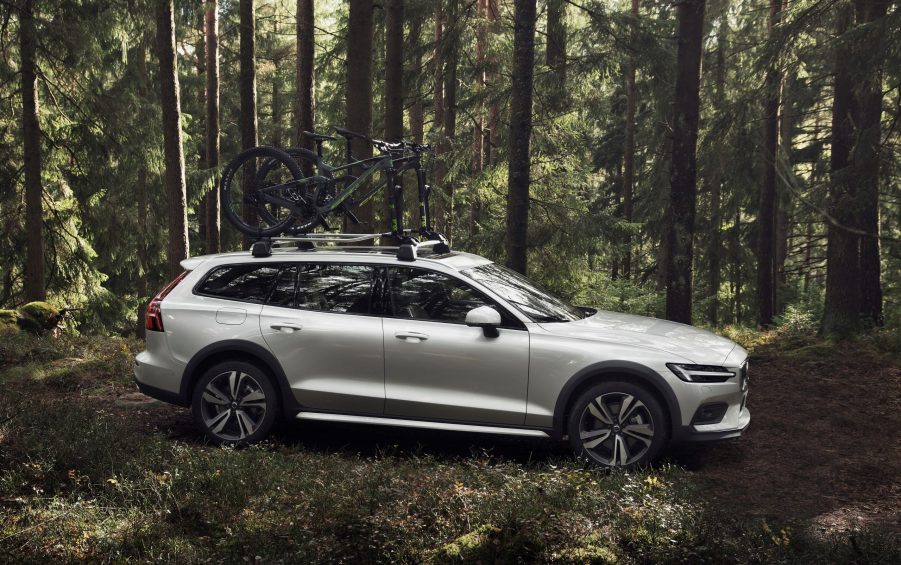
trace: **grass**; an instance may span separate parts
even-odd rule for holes
[[[522,462],[484,449],[467,456],[389,448],[369,454],[277,440],[247,449],[214,449],[194,437],[171,439],[164,426],[147,426],[152,415],[114,404],[116,396],[129,390],[129,344],[120,340],[93,338],[37,338],[0,335],[0,504],[0,562],[95,561],[134,562],[476,562],[642,563],[663,562],[826,562],[895,563],[901,561],[901,543],[892,533],[869,528],[827,536],[814,536],[805,522],[746,520],[729,514],[705,497],[692,472],[668,464],[640,473],[603,473],[584,468],[572,458],[554,455]]]

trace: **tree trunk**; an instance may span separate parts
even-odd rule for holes
[[[511,101],[510,138],[508,181],[506,249],[507,253],[507,266],[525,275],[527,269],[527,231],[529,200],[530,168],[530,140],[532,125],[532,110],[534,47],[536,16],[536,0],[514,0],[514,35]]]
[[[879,231],[879,172],[881,145],[882,87],[881,62],[872,55],[863,55],[858,61],[865,61],[865,76],[859,91],[860,96],[857,143],[853,158],[860,195],[860,228],[869,235],[860,238],[860,253],[861,317],[869,324],[879,326],[884,324],[882,299]],[[887,0],[858,0],[856,4],[858,24],[878,22],[885,18],[888,4]],[[880,34],[861,41],[872,54],[882,54],[885,47],[884,31],[877,26],[871,33]]]
[[[26,240],[26,260],[24,276],[24,293],[27,301],[42,301],[46,299],[43,239],[41,132],[38,116],[39,106],[37,90],[36,35],[33,0],[23,0],[21,9],[20,36],[23,142],[26,211],[25,218]]]
[[[857,195],[856,184],[850,165],[850,154],[853,144],[853,123],[854,115],[853,84],[850,67],[853,63],[853,50],[844,42],[840,42],[835,50],[835,78],[832,113],[830,205],[833,218],[842,226],[853,227],[856,216]],[[826,290],[823,323],[823,333],[831,336],[846,337],[856,334],[860,328],[860,311],[859,236],[831,223],[828,228]],[[853,8],[849,5],[839,4],[836,21],[838,37],[846,34],[852,26]]]
[[[546,61],[547,66],[553,71],[554,77],[552,102],[558,108],[565,92],[566,74],[566,45],[567,41],[565,20],[566,0],[547,0],[547,28]]]
[[[780,312],[784,308],[782,296],[787,283],[785,264],[787,259],[790,235],[790,224],[792,208],[792,199],[789,187],[780,182],[777,176],[777,185],[775,215],[774,269],[775,277],[775,295],[774,300],[775,312]],[[785,76],[783,80],[779,123],[780,149],[779,153],[781,161],[785,163],[788,171],[792,169],[791,158],[795,116],[792,101],[796,92],[797,79],[791,76]],[[787,11],[787,1],[783,1],[783,12]]]
[[[635,90],[636,68],[637,64],[634,49],[628,56],[625,85],[626,95],[626,113],[624,131],[623,183],[623,217],[626,222],[632,222],[633,208],[634,173],[636,99]],[[631,273],[631,236],[626,234],[625,243],[625,251],[622,261],[622,277],[629,280]],[[637,22],[639,14],[639,0],[631,0],[631,14],[632,20],[630,26],[633,38],[637,32]],[[549,36],[548,55],[549,65],[551,57],[550,51],[551,41]],[[548,17],[550,22],[550,4]]]
[[[206,121],[205,126],[206,165],[210,168],[218,168],[220,155],[219,91],[219,48],[218,25],[218,0],[209,0],[205,14],[206,48]],[[208,253],[221,253],[221,232],[220,195],[217,182],[207,196],[205,200],[206,226],[206,247]]]
[[[709,178],[711,198],[711,227],[709,256],[708,289],[710,296],[710,301],[707,318],[710,325],[716,327],[718,323],[719,297],[719,290],[721,282],[721,261],[720,256],[722,249],[721,232],[722,226],[721,193],[724,164],[722,156],[717,152],[712,165]],[[725,52],[727,37],[727,23],[724,16],[720,24],[715,55],[716,59],[715,80],[716,111],[722,111],[725,104],[725,81],[726,77],[725,58]]]
[[[142,165],[139,170],[136,183],[137,217],[138,232],[137,237],[137,256],[138,260],[137,291],[138,306],[136,332],[137,337],[143,339],[146,335],[145,321],[144,317],[148,292],[147,235],[147,217],[148,213],[147,196],[147,171]],[[141,56],[145,55],[141,50]]]
[[[240,22],[239,27],[240,49],[240,107],[241,111],[240,122],[242,149],[248,149],[257,146],[258,138],[255,51],[255,11],[254,0],[240,0],[239,5]],[[243,168],[243,180],[242,184],[246,198],[247,192],[252,188],[256,172],[255,167],[251,165]],[[251,204],[245,203],[243,207],[243,220],[250,225],[257,225],[257,212]],[[250,239],[245,233],[243,237],[245,247],[249,247]]]
[[[401,141],[404,135],[404,99],[403,68],[404,56],[403,51],[404,33],[404,5],[403,0],[386,0],[385,44],[385,95],[384,136],[386,140],[394,142]],[[403,192],[401,175],[396,175],[394,184],[402,186],[395,196],[401,200],[400,210],[403,210]],[[390,199],[386,198],[385,203],[386,217],[390,218],[394,212],[391,208]],[[392,231],[396,228],[391,226]]]
[[[496,96],[492,96],[488,108],[488,131],[485,164],[489,166],[497,164],[498,158],[500,115],[500,106]],[[493,50],[489,48],[486,58],[486,87],[490,89],[497,82],[499,61],[497,55],[497,46]],[[500,34],[498,22],[500,11],[498,0],[487,0],[487,13],[488,25],[490,34],[496,36]]]
[[[200,32],[197,36],[195,47],[195,58],[197,77],[205,83],[206,69],[205,47],[206,37],[206,24],[205,13],[200,13]],[[194,252],[201,253],[209,253],[206,246],[205,235],[207,231],[207,220],[206,209],[208,193],[202,195],[198,208],[195,212],[199,237],[198,245]],[[197,147],[198,156],[196,170],[202,170],[207,169],[206,160],[206,149],[205,142],[201,141]],[[198,114],[205,106],[205,100],[206,94],[205,89],[196,89],[192,92],[197,96],[197,104]],[[199,126],[205,130],[205,116],[201,116],[197,121]]]
[[[759,196],[757,254],[757,321],[759,327],[766,328],[772,325],[774,313],[774,247],[776,188],[776,165],[778,154],[778,131],[779,98],[781,83],[781,77],[774,62],[766,74],[764,89],[767,97],[765,108],[764,130],[763,183]],[[782,0],[770,0],[768,27],[771,40],[780,18]]]
[[[477,0],[477,25],[476,48],[476,62],[475,69],[477,93],[484,94],[486,85],[485,60],[487,41],[487,27],[486,23],[487,11],[487,0]],[[484,124],[483,105],[480,101],[474,103],[474,109],[473,142],[472,146],[473,156],[473,173],[478,174],[483,170],[484,162]]]
[[[692,268],[694,225],[696,201],[696,150],[699,115],[699,89],[705,0],[686,0],[678,6],[678,45],[672,156],[670,175],[671,192],[670,196],[671,218],[667,272],[666,318],[683,323],[691,323],[692,291]]]
[[[484,96],[486,85],[485,60],[487,42],[487,0],[477,0],[476,66],[475,67],[477,96]],[[484,109],[484,103],[479,99],[474,105],[473,113],[472,148],[472,171],[474,180],[480,175],[484,167],[485,122]],[[481,202],[475,184],[470,191],[470,210],[469,233],[471,237],[478,233],[481,213]]]
[[[389,141],[400,141],[403,137],[403,120],[404,100],[403,77],[403,39],[404,9],[403,0],[387,0],[386,7],[386,29],[385,74],[385,116],[384,131],[385,139]]]
[[[444,0],[436,0],[434,38],[434,53],[435,75],[433,101],[433,115],[432,132],[436,138],[436,157],[434,163],[432,185],[440,191],[443,190],[445,170],[444,154],[446,147],[443,128],[445,112],[444,89],[445,84],[444,73],[444,50],[443,46],[444,38]],[[442,197],[436,198],[432,197],[431,203],[433,210],[432,214],[434,227],[440,231],[445,229],[443,218],[446,206]]]
[[[296,63],[295,134],[295,146],[313,149],[313,143],[302,135],[302,131],[313,131],[314,127],[315,107],[315,100],[314,83],[315,79],[314,64],[315,47],[314,40],[314,0],[298,0],[296,14],[297,18]]]
[[[147,199],[147,166],[142,162],[137,172],[136,186],[137,220],[138,229],[136,245],[136,255],[138,260],[137,287],[136,291],[138,304],[137,309],[137,315],[136,336],[142,339],[146,337],[145,317],[149,290],[148,277],[149,266],[147,225],[150,212]],[[149,75],[147,67],[147,56],[145,43],[141,42],[137,52],[137,70],[139,79],[138,92],[141,100],[147,100],[150,94],[149,89]]]
[[[414,142],[422,144],[424,137],[424,106],[421,85],[419,78],[422,72],[422,56],[420,48],[421,23],[418,18],[413,18],[409,38],[409,50],[415,54],[407,78],[408,83],[405,89],[409,98],[409,111],[410,133]]]
[[[173,0],[158,0],[157,11],[157,46],[160,70],[161,102],[162,109],[166,192],[168,204],[168,262],[170,279],[180,275],[182,269],[179,263],[189,255],[189,247],[187,225],[185,167],[182,140],[180,99],[176,52],[174,9]]]
[[[372,116],[372,59],[373,37],[373,5],[371,0],[350,0],[349,11],[347,44],[346,105],[347,129],[370,136]],[[373,230],[373,208],[371,200],[363,205],[357,206],[354,212],[362,224],[354,228],[366,232]],[[365,158],[372,155],[370,144],[355,138],[352,145],[355,158]]]
[[[447,43],[447,57],[444,76],[444,134],[445,154],[451,147],[456,135],[457,101],[457,74],[459,39],[461,31],[460,24],[457,17],[459,12],[458,4],[460,0],[448,0],[448,21],[449,25],[446,37]],[[445,214],[445,235],[452,242],[454,226],[456,220],[454,183],[444,183],[443,188],[447,200]]]

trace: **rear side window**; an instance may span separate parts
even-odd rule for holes
[[[296,300],[296,307],[308,310],[339,313],[358,314],[369,314],[371,310],[371,303],[374,268],[370,266],[341,264],[321,264],[311,263],[299,266]]]
[[[267,300],[279,274],[279,265],[268,264],[264,265],[233,265],[220,267],[212,271],[207,277],[195,290],[199,294],[234,300],[257,303],[263,303]]]
[[[269,305],[281,307],[294,307],[295,288],[297,273],[297,266],[284,266],[281,270],[268,301]]]

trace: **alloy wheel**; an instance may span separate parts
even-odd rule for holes
[[[598,396],[589,402],[582,413],[579,425],[579,437],[587,454],[603,465],[611,467],[627,466],[640,460],[650,450],[654,435],[654,422],[649,409],[641,400],[627,393],[612,392]]]
[[[252,376],[242,371],[227,371],[219,374],[212,378],[204,389],[200,405],[200,415],[209,432],[225,441],[242,441],[259,429],[264,419],[267,409],[267,401],[265,393],[260,383]]]

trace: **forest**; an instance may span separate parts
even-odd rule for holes
[[[901,14],[892,0],[704,1],[515,0],[337,0],[188,2],[25,0],[0,4],[0,94],[4,106],[0,152],[0,308],[46,299],[73,312],[73,324],[81,333],[140,334],[142,305],[168,281],[184,256],[245,248],[241,235],[222,219],[217,188],[222,165],[244,148],[260,145],[312,147],[300,132],[340,125],[381,139],[426,141],[437,148],[428,165],[437,227],[448,235],[454,248],[478,253],[522,271],[575,302],[710,326],[772,327],[793,319],[840,338],[901,323],[901,188],[899,184],[899,111],[901,99]],[[385,206],[378,201],[357,211],[366,229],[385,230]],[[326,153],[340,160],[341,146],[326,146]]]
[[[901,557],[901,148],[901,8],[893,0],[0,0],[0,508],[0,562],[705,563],[900,563]],[[302,421],[280,423],[270,440],[244,448],[213,446],[198,433],[189,411],[135,392],[135,355],[146,347],[144,313],[150,298],[180,274],[185,257],[248,249],[251,241],[228,221],[220,184],[237,154],[257,146],[315,149],[304,130],[332,134],[336,125],[381,140],[431,144],[426,162],[434,223],[455,250],[476,253],[523,273],[576,304],[691,323],[728,337],[750,351],[752,425],[741,438],[711,445],[673,446],[656,465],[624,472],[591,469],[556,442],[519,437]],[[384,192],[355,210],[357,233],[391,229]],[[402,179],[406,217],[415,219],[417,178]],[[326,161],[342,164],[346,151],[341,141],[324,143]],[[354,153],[365,157],[371,146],[357,142]]]

